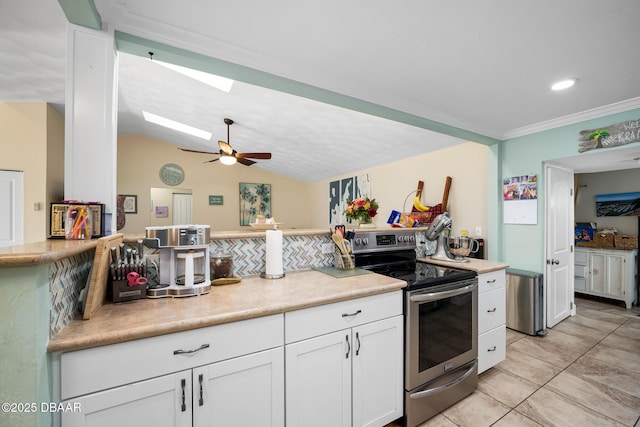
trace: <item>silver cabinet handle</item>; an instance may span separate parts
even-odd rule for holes
[[[491,279],[493,280],[487,280],[486,283],[491,284],[496,282],[496,279]]]
[[[200,386],[199,395],[199,406],[203,406],[204,403],[203,398],[203,374],[199,374],[199,388]]]
[[[411,302],[426,302],[438,300],[455,296],[471,292],[477,287],[477,284],[472,284],[459,289],[450,290],[450,291],[428,293],[424,294],[412,295],[409,298]]]
[[[189,350],[184,350],[180,349],[178,350],[174,350],[173,354],[175,355],[182,354],[187,354],[194,353],[199,351],[210,347],[210,345],[208,344],[204,344],[199,347],[200,348]]]
[[[486,311],[489,313],[491,313],[496,312],[497,308],[498,307],[494,307],[494,308]]]
[[[360,339],[359,336],[359,332],[356,332],[356,340],[357,344],[356,353],[355,353],[357,357],[359,355],[359,351],[361,347]]]
[[[496,346],[494,346],[491,348],[486,350],[489,352],[497,351],[496,350]]]
[[[341,315],[343,318],[348,317],[352,317],[356,316],[361,313],[362,313],[362,310],[357,310],[356,312],[352,313],[344,313]]]

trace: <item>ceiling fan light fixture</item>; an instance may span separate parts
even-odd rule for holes
[[[212,135],[210,132],[187,125],[183,123],[179,122],[160,116],[153,114],[143,110],[143,116],[146,121],[168,128],[184,133],[206,140],[210,140]]]
[[[571,79],[567,79],[556,82],[551,85],[551,90],[555,91],[559,91],[567,89],[573,86],[578,82],[578,78],[569,78]]]
[[[236,163],[237,161],[236,157],[231,155],[221,155],[219,159],[220,162],[225,165],[232,165]]]

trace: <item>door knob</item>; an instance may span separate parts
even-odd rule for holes
[[[549,265],[559,265],[560,261],[556,259],[548,259],[546,263]]]

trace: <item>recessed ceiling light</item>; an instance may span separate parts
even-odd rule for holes
[[[153,60],[154,63],[158,64],[196,80],[225,92],[229,93],[234,82],[233,80],[208,73],[177,65],[160,61]]]
[[[572,78],[556,82],[556,83],[552,84],[551,89],[555,91],[558,91],[570,88],[578,82],[578,78]]]
[[[165,127],[200,138],[206,140],[210,140],[212,135],[211,133],[179,122],[150,113],[146,111],[143,111],[143,115],[145,120],[152,123]]]

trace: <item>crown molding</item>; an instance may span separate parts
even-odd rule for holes
[[[631,110],[636,108],[640,108],[640,97],[627,100],[605,106],[599,107],[581,112],[538,123],[533,125],[522,127],[505,132],[502,139],[507,140],[548,130],[606,116]]]

